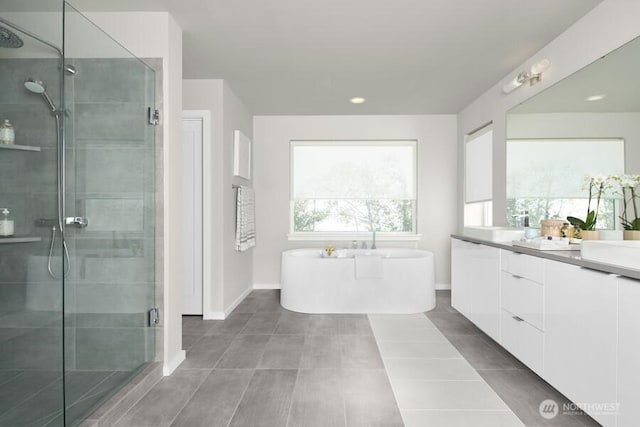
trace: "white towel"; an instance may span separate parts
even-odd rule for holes
[[[235,249],[241,252],[245,251],[255,246],[255,210],[254,189],[243,186],[239,186],[237,190],[236,230]]]
[[[383,277],[382,266],[382,257],[378,255],[355,255],[355,279],[377,279]]]

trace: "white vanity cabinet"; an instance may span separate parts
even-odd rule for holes
[[[617,398],[616,390],[618,330],[617,289],[618,278],[613,275],[551,260],[544,260],[544,324],[545,328],[544,341],[544,379],[577,404],[598,405],[615,405]],[[616,426],[616,415],[613,411],[590,409],[585,411],[604,426]]]
[[[543,354],[544,328],[543,309],[544,305],[543,290],[543,260],[535,257],[510,251],[501,250],[502,265],[501,290],[500,294],[502,315],[500,343],[515,356],[531,369],[539,375],[543,375]]]
[[[535,372],[604,426],[631,427],[640,426],[640,280],[585,268],[573,264],[571,258],[547,259],[550,257],[518,253],[507,247],[472,243],[453,238],[452,243],[452,305]]]
[[[465,242],[453,238],[452,243],[452,306],[463,314],[494,340],[499,341],[500,335],[500,249],[475,243]]]
[[[472,252],[476,245],[472,243],[456,239],[451,239],[451,293],[452,307],[471,320],[472,304],[471,279],[469,264]]]
[[[618,282],[618,322],[619,326],[618,369],[618,396],[619,406],[618,427],[635,427],[640,425],[640,304],[640,280],[619,277]]]

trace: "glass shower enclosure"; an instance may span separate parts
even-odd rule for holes
[[[149,122],[149,108],[154,106],[156,82],[154,70],[127,51],[66,2],[48,2],[41,11],[14,1],[11,8],[0,7],[0,190],[0,426],[72,426],[80,423],[155,357],[155,332],[152,318],[155,301],[155,127]]]

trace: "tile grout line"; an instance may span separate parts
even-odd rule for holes
[[[296,369],[296,378],[294,382],[294,386],[291,395],[289,402],[289,407],[285,423],[285,427],[289,427],[289,422],[293,405],[293,402],[295,394],[296,389],[298,385],[298,381],[300,374],[300,368]]]
[[[175,415],[168,424],[168,425],[172,425],[173,423],[184,409],[190,402],[197,392],[204,384],[209,377],[214,371],[214,369],[199,369],[201,370],[205,370],[209,372],[196,388],[194,390],[190,395],[189,397],[176,413]]]
[[[144,397],[149,394],[154,387],[160,383],[165,376],[161,376],[158,380],[154,382],[151,386],[147,388],[146,392],[142,394],[139,398],[134,401],[128,409],[113,421],[113,426],[117,426],[118,423],[123,420],[128,413],[140,402],[141,402]],[[104,414],[98,421],[98,425],[101,425],[102,420],[121,403],[128,397],[124,394],[117,404]],[[136,388],[141,386],[143,379],[132,388],[129,392],[130,393]]]
[[[235,406],[234,410],[229,419],[229,420],[226,425],[228,427],[230,426],[232,421],[235,416],[240,405],[240,404],[245,396],[248,389],[250,385],[254,375],[255,375],[256,369],[253,369],[253,372],[250,379],[249,380]]]

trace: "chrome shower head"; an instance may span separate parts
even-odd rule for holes
[[[0,26],[0,47],[9,48],[21,48],[24,44],[23,40],[16,34],[10,30],[3,26]]]
[[[30,78],[26,80],[25,79],[24,85],[26,89],[33,93],[40,94],[45,93],[46,91],[46,86],[42,81],[33,79],[34,78]]]
[[[51,109],[52,114],[59,114],[59,111],[49,96],[46,91],[46,85],[41,80],[37,80],[32,78],[27,78],[24,83],[25,88],[31,92],[37,94],[41,94]]]

